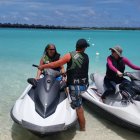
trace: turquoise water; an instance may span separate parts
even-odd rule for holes
[[[139,42],[140,35],[140,31],[123,31],[93,30],[46,30],[24,29],[0,29],[0,98],[0,123],[1,121],[0,130],[0,140],[21,140],[25,139],[24,134],[27,140],[40,139],[29,132],[19,127],[18,125],[14,124],[10,117],[10,110],[12,106],[27,85],[26,79],[30,77],[34,77],[36,74],[36,68],[32,68],[32,64],[38,64],[41,57],[43,53],[45,46],[49,43],[54,43],[56,46],[59,53],[64,54],[70,51],[75,50],[75,45],[76,41],[80,38],[84,38],[88,40],[91,46],[92,47],[87,48],[86,52],[89,56],[90,62],[90,67],[89,74],[93,72],[105,72],[106,57],[110,54],[109,48],[115,45],[119,44],[124,50],[123,55],[129,59],[135,64],[140,66],[140,54],[139,56],[140,48],[140,40]],[[63,140],[68,138],[77,140],[80,139],[103,139],[107,138],[112,139],[117,139],[121,140],[126,139],[138,139],[139,135],[111,124],[98,116],[94,115],[94,112],[88,110],[87,107],[85,114],[87,121],[87,130],[84,134],[76,129],[66,133],[63,133],[45,138],[43,139],[54,139],[58,138]],[[128,131],[132,135],[128,136]],[[99,55],[95,55],[98,51]],[[128,71],[132,69],[127,68]]]

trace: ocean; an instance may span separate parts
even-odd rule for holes
[[[89,56],[90,61],[89,68],[89,74],[96,72],[104,73],[106,68],[106,58],[110,53],[109,48],[119,44],[123,49],[123,56],[127,57],[130,61],[139,66],[140,66],[140,54],[139,56],[140,48],[140,31],[122,30],[64,30],[26,29],[22,29],[0,28],[0,140],[43,140],[56,140],[54,139],[63,140],[94,140],[106,140],[104,139],[113,140],[136,140],[140,139],[140,134],[136,133],[120,127],[106,120],[94,112],[90,106],[84,105],[86,122],[86,132],[80,132],[77,127],[64,132],[40,138],[34,135],[13,122],[10,116],[10,111],[16,100],[24,90],[27,85],[27,78],[36,76],[37,69],[33,67],[32,68],[32,64],[39,64],[40,59],[42,56],[45,47],[48,43],[52,43],[56,45],[57,50],[62,56],[67,53],[71,51],[75,50],[75,46],[76,42],[79,38],[85,38],[90,43],[90,47],[85,51]],[[134,71],[127,67],[125,71]]]

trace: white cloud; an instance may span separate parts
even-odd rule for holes
[[[87,14],[91,16],[95,16],[96,14],[94,10],[92,9],[87,9]]]
[[[28,12],[28,15],[31,16],[37,17],[39,15],[37,13],[33,12]]]
[[[6,16],[4,15],[0,17],[0,18],[5,19],[6,19]]]
[[[59,16],[63,16],[64,15],[61,11],[57,10],[54,12]]]
[[[43,24],[60,25],[71,25],[88,26],[101,25],[110,25],[123,23],[125,25],[134,23],[135,18],[139,20],[135,21],[135,23],[139,21],[140,17],[138,13],[139,13],[139,6],[140,5],[136,4],[136,0],[133,1],[129,0],[128,1],[124,0],[101,0],[97,1],[93,0],[93,1],[89,0],[78,3],[80,0],[68,2],[66,1],[60,2],[52,0],[20,0],[1,0],[0,3],[0,18],[4,21],[19,22],[23,21],[23,23]],[[132,19],[129,19],[131,18],[125,15],[131,15]]]
[[[31,20],[27,17],[24,17],[22,18],[26,21],[27,21]]]
[[[12,3],[10,0],[6,0],[4,1],[0,1],[0,5],[7,4],[8,4],[8,5]]]
[[[10,11],[9,14],[13,16],[15,16],[19,15],[19,12],[15,11]]]
[[[101,0],[99,1],[98,2],[98,3],[105,4],[114,4],[112,3],[116,4],[117,3],[121,3],[125,1],[123,0]]]

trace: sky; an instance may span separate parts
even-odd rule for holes
[[[140,0],[0,0],[0,23],[13,23],[28,24],[32,24],[39,25],[37,24],[45,25],[66,26],[90,27],[140,27]]]

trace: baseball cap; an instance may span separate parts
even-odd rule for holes
[[[88,42],[84,39],[79,39],[76,44],[76,48],[85,48],[90,46]]]

